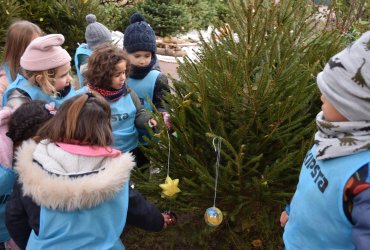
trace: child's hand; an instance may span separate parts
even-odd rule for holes
[[[285,211],[284,210],[281,214],[280,218],[280,222],[281,226],[282,227],[284,228],[289,218],[289,216],[287,212]]]
[[[148,122],[150,127],[153,128],[155,128],[157,125],[156,119],[155,121],[152,117]]]
[[[165,211],[167,212],[162,213],[162,215],[164,219],[165,224],[163,229],[164,229],[169,225],[175,225],[177,222],[177,216],[174,212],[170,211]]]
[[[165,213],[162,213],[162,215],[164,219],[164,221],[163,230],[167,228],[168,224],[170,224],[170,222],[171,218],[169,214]]]

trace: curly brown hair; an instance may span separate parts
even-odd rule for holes
[[[95,48],[93,54],[89,57],[87,69],[84,74],[86,79],[88,83],[100,88],[106,89],[110,89],[112,82],[112,78],[115,72],[115,66],[123,60],[126,61],[126,76],[129,71],[129,63],[126,52],[117,46],[110,43],[105,43],[100,45]]]
[[[8,126],[8,131],[6,135],[13,141],[14,147],[19,146],[23,141],[31,138],[35,136],[39,128],[50,119],[54,116],[47,110],[45,106],[47,103],[43,101],[37,100],[32,100],[34,101],[27,102],[21,105],[12,115],[9,121]]]
[[[38,136],[38,140],[48,139],[52,142],[63,142],[71,144],[77,144],[106,147],[111,145],[113,141],[112,129],[110,121],[111,115],[111,110],[109,104],[103,97],[90,93],[75,96],[65,101],[61,106],[55,116],[39,129]]]

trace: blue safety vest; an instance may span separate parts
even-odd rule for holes
[[[62,103],[66,100],[78,94],[86,93],[88,89],[87,88],[87,87],[82,88],[76,91],[75,91],[72,87],[70,91],[66,96],[62,97],[56,97],[50,96],[44,93],[39,87],[35,85],[31,85],[21,74],[18,74],[16,80],[9,85],[4,94],[3,99],[3,105],[4,107],[12,91],[16,90],[14,89],[19,89],[27,93],[32,100],[40,100],[44,101],[48,103],[54,102],[57,109],[58,108],[59,108]]]
[[[11,75],[10,69],[9,68],[7,64],[5,63],[2,65],[7,77],[8,81],[8,83],[12,83],[14,80]]]
[[[49,250],[59,249],[78,250],[82,249],[95,250],[101,250],[105,249],[116,250],[120,250],[125,249],[120,239],[120,236],[126,223],[129,198],[129,187],[128,182],[123,186],[121,191],[117,193],[115,197],[98,205],[98,206],[88,209],[81,209],[73,211],[52,210],[45,207],[41,207],[40,212],[40,221],[39,234],[37,235],[32,230],[26,249],[34,250]]]
[[[8,199],[12,190],[16,177],[15,173],[10,169],[6,168],[1,165],[0,166],[0,243],[6,241],[10,239],[10,237],[5,225],[5,212],[6,202]]]
[[[156,70],[152,70],[142,79],[134,79],[129,77],[127,80],[126,84],[132,89],[133,89],[139,98],[144,108],[149,111],[153,111],[153,109],[150,103],[153,99],[155,84],[156,80],[158,77],[160,73],[161,72]]]
[[[80,60],[80,56],[83,55],[89,56],[92,54],[92,50],[87,47],[89,46],[85,43],[83,43],[79,45],[79,46],[76,50],[74,58],[74,61],[78,78],[79,84],[80,82],[80,87],[83,87],[84,83],[84,78],[80,71],[80,65],[81,67]]]
[[[160,73],[160,71],[156,70],[151,70],[144,78],[140,79],[134,79],[129,77],[126,83],[129,87],[135,91],[139,98],[141,103],[145,109],[153,113],[153,109],[151,103],[153,99],[155,84],[158,77]],[[145,136],[149,138],[151,137],[146,129],[138,129],[139,137],[139,141],[141,145],[147,145],[147,143],[144,139],[143,137]]]
[[[114,141],[114,147],[122,152],[127,152],[137,147],[138,143],[138,133],[135,124],[136,108],[133,102],[130,94],[129,93],[115,101],[110,103],[111,109],[112,114],[111,119]]]
[[[351,239],[352,225],[345,215],[343,207],[343,193],[347,182],[356,171],[370,161],[370,150],[346,156],[325,160],[316,160],[315,154],[316,150],[315,145],[307,154],[302,166],[298,185],[290,206],[290,212],[288,221],[285,227],[285,231],[283,237],[286,250],[297,249],[341,249],[345,250],[356,249]]]

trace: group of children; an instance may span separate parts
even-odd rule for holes
[[[95,28],[92,36],[86,35],[87,44],[84,48],[87,52],[84,62],[76,64],[81,76],[81,87],[76,90],[71,86],[70,63],[71,57],[61,46],[65,38],[59,34],[44,35],[37,26],[26,21],[16,22],[9,28],[0,82],[4,91],[0,116],[0,137],[1,141],[0,164],[0,242],[5,242],[10,249],[70,249],[123,249],[120,236],[126,223],[151,231],[160,231],[173,222],[169,215],[162,213],[130,185],[130,172],[140,158],[138,146],[140,137],[138,130],[156,126],[156,121],[149,116],[146,110],[153,111],[152,102],[156,110],[166,115],[166,108],[162,99],[169,91],[167,79],[162,73],[154,68],[157,63],[154,32],[140,14],[134,14],[124,34],[123,49],[110,42],[109,32],[90,15],[87,19]],[[296,191],[287,211],[283,212],[280,221],[285,230],[283,236],[286,249],[368,249],[370,245],[370,145],[370,32],[366,32],[347,48],[331,58],[322,72],[318,73],[317,82],[322,95],[322,111],[316,117],[318,131],[315,135],[315,144],[307,154],[303,164]],[[101,45],[91,39],[100,32],[104,34]]]
[[[127,27],[123,46],[112,43],[109,31],[104,25],[96,22],[96,17],[90,14],[87,18],[89,24],[86,30],[87,47],[90,51],[79,65],[84,67],[80,74],[83,78],[79,88],[73,88],[70,72],[72,58],[62,46],[65,38],[60,34],[44,35],[36,25],[27,21],[17,21],[9,28],[1,77],[2,95],[2,107],[0,111],[0,138],[3,149],[0,155],[0,242],[5,242],[10,249],[57,249],[123,249],[120,236],[126,223],[151,231],[161,231],[175,221],[168,213],[162,213],[130,185],[130,172],[134,166],[143,164],[146,160],[139,148],[139,140],[150,127],[156,127],[157,123],[147,111],[153,111],[151,104],[160,112],[167,115],[163,97],[170,92],[167,77],[152,67],[157,64],[155,33],[142,15],[136,13],[131,19],[132,23]],[[144,133],[139,135],[138,128]]]

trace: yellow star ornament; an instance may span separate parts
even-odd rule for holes
[[[178,188],[179,180],[180,179],[176,179],[172,180],[168,175],[165,180],[165,183],[159,185],[162,190],[162,194],[167,197],[171,197],[180,192],[182,191]]]

